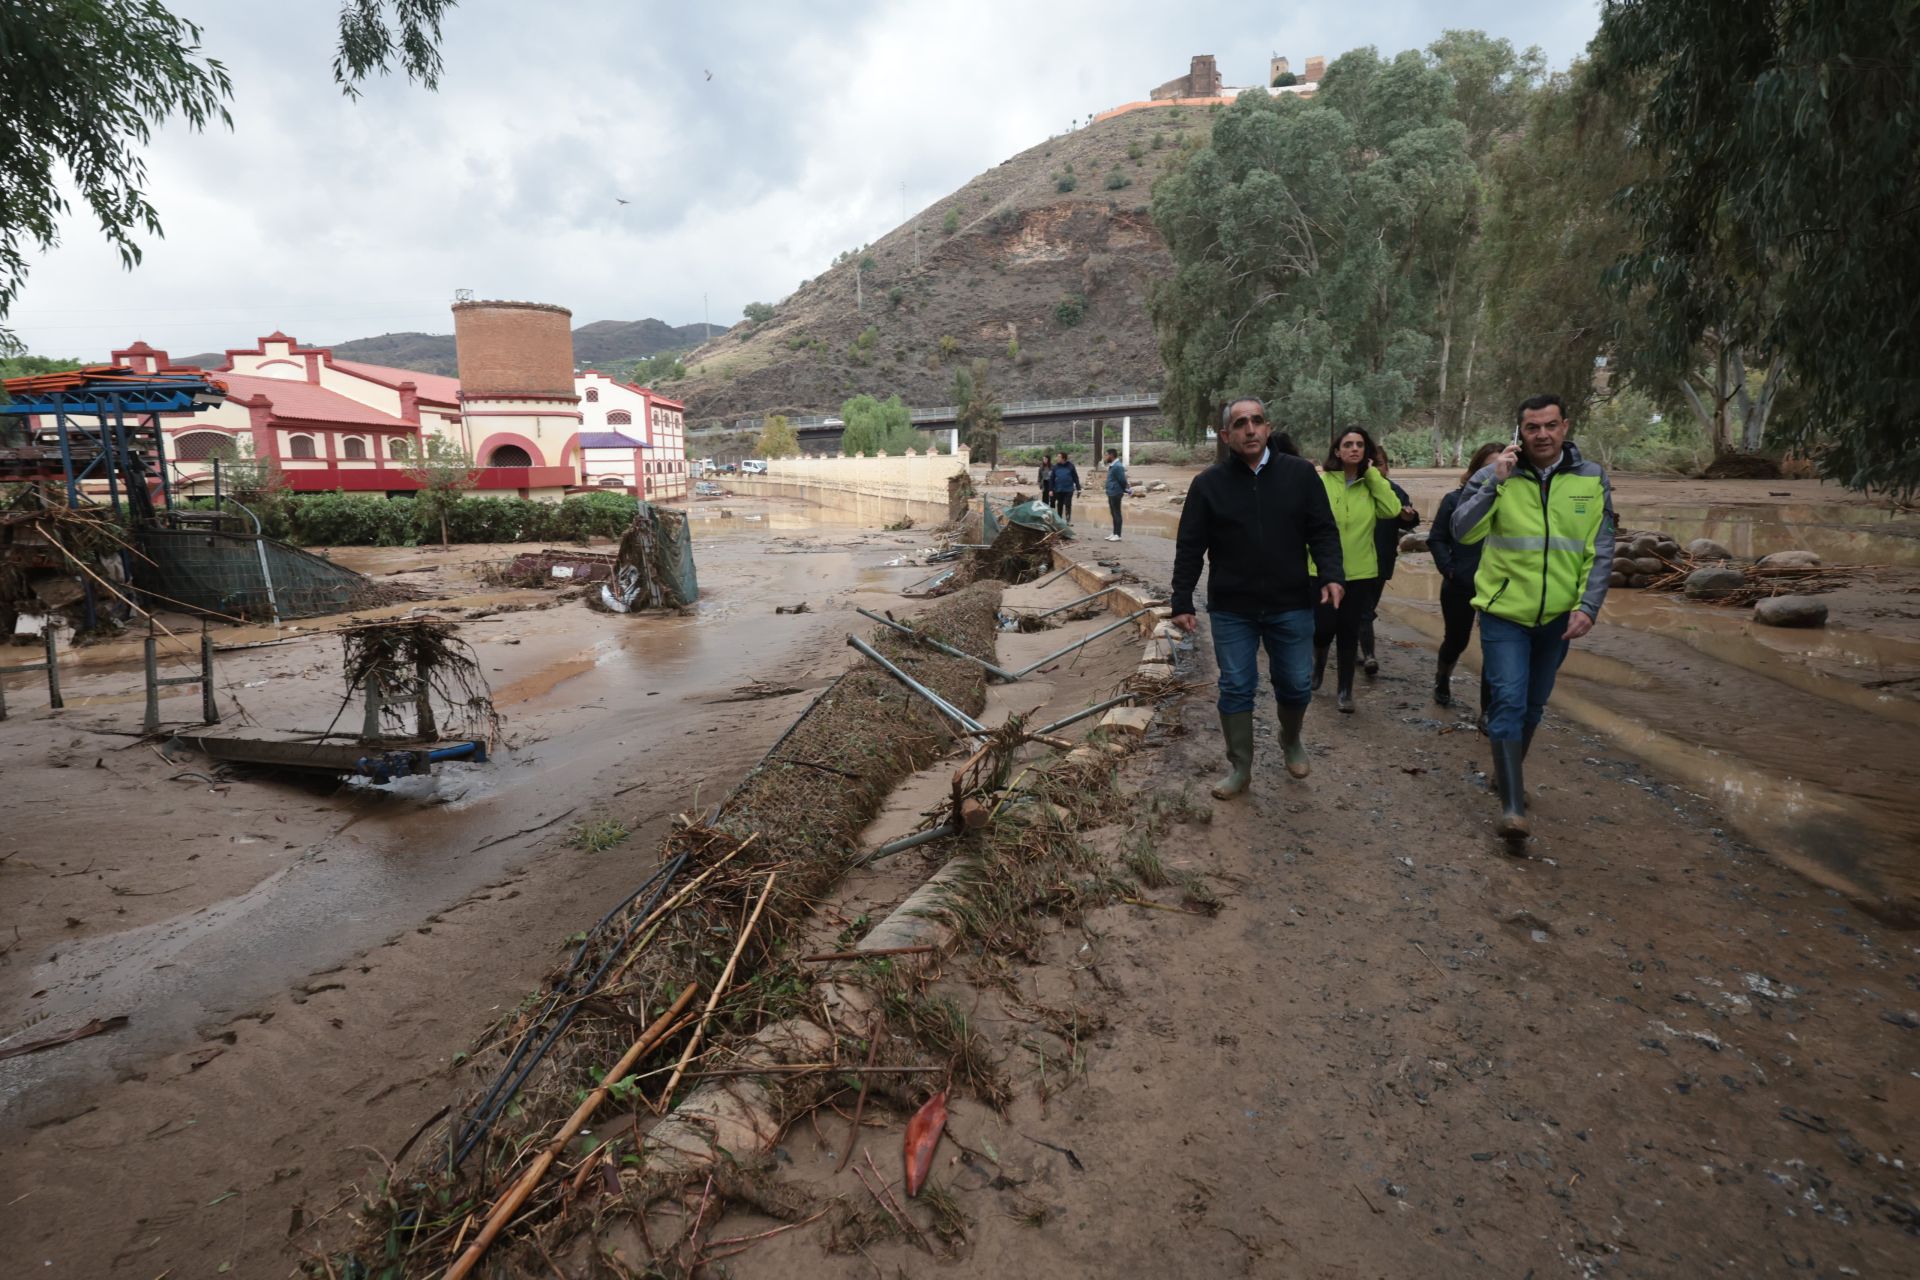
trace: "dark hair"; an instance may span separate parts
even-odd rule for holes
[[[1339,446],[1344,437],[1351,434],[1361,434],[1364,444],[1364,457],[1371,459],[1380,446],[1363,426],[1354,425],[1339,430],[1332,438],[1324,468],[1329,473],[1343,469],[1343,464],[1339,456]]]
[[[1382,443],[1375,446],[1375,452],[1374,456],[1376,464],[1383,467],[1388,467],[1392,466],[1391,458],[1385,445]]]
[[[1105,451],[1106,454],[1113,457],[1117,457],[1119,454],[1119,449],[1109,446]]]
[[[1520,402],[1515,412],[1515,422],[1516,428],[1523,423],[1525,413],[1550,408],[1558,409],[1563,420],[1567,417],[1564,401],[1559,395],[1551,393],[1542,393],[1530,397]]]
[[[1057,457],[1061,459],[1067,459],[1068,457],[1067,451],[1063,450],[1057,452]]]
[[[1261,416],[1268,417],[1267,408],[1264,402],[1259,397],[1251,395],[1244,395],[1231,398],[1224,403],[1221,408],[1219,429],[1222,433],[1230,426],[1232,408],[1241,403],[1253,403],[1260,406]]]
[[[1296,443],[1289,433],[1284,431],[1275,431],[1268,439],[1268,448],[1271,454],[1284,454],[1300,458],[1300,451]]]
[[[1469,482],[1474,474],[1487,464],[1488,460],[1502,451],[1505,446],[1499,442],[1487,442],[1478,447],[1474,452],[1465,471],[1462,475],[1460,483],[1463,486]]]

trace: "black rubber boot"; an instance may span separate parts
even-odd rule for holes
[[[1337,673],[1337,708],[1340,712],[1350,714],[1355,711],[1355,704],[1352,690],[1355,671],[1355,654],[1349,650],[1338,654],[1336,659]]]
[[[1521,755],[1523,759],[1529,753],[1538,725],[1526,725],[1523,729],[1523,736],[1521,740]]]
[[[1492,742],[1495,777],[1501,798],[1503,812],[1497,828],[1498,832],[1511,843],[1523,843],[1531,833],[1525,807],[1523,769],[1524,743],[1513,740],[1496,740]]]
[[[1363,672],[1370,678],[1377,675],[1379,668],[1375,650],[1375,641],[1373,623],[1363,623],[1359,641]]]
[[[1281,738],[1288,773],[1295,778],[1304,778],[1310,775],[1310,762],[1302,737],[1302,729],[1307,708],[1305,704],[1298,705],[1278,704]]]
[[[1314,647],[1314,672],[1311,687],[1314,692],[1321,689],[1327,664],[1330,646],[1317,644]]]
[[[1450,707],[1452,703],[1450,683],[1454,666],[1453,662],[1442,661],[1437,663],[1433,699],[1435,703],[1444,707]]]
[[[1254,752],[1253,711],[1219,714],[1226,743],[1230,773],[1211,787],[1211,794],[1217,799],[1232,799],[1246,792],[1250,784]]]

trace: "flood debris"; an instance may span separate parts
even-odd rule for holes
[[[555,589],[612,581],[616,567],[616,555],[610,552],[595,552],[570,549],[543,548],[518,554],[503,564],[490,566],[480,571],[482,580],[493,586]]]
[[[807,602],[803,601],[794,605],[777,605],[774,611],[777,615],[797,615],[813,612]]]
[[[126,1015],[117,1015],[104,1019],[94,1019],[83,1025],[67,1032],[15,1046],[0,1048],[0,1060],[28,1055],[125,1027],[130,1022]]]
[[[934,1156],[947,1122],[947,1090],[943,1089],[931,1098],[915,1113],[906,1130],[904,1141],[905,1184],[908,1198],[917,1197],[929,1174]]]
[[[366,701],[364,739],[392,737],[431,739],[446,733],[478,737],[490,744],[498,738],[499,722],[484,673],[470,645],[460,638],[453,623],[430,616],[366,623],[342,629],[343,669],[350,699],[356,692]]]
[[[691,609],[699,595],[689,520],[685,512],[671,511],[643,501],[619,544],[611,582],[602,586],[598,598],[589,597],[590,604],[611,612],[626,613],[641,609]]]

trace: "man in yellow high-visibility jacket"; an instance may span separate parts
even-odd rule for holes
[[[1561,398],[1550,394],[1531,397],[1518,406],[1516,441],[1472,477],[1451,518],[1458,542],[1484,544],[1472,604],[1480,613],[1484,676],[1490,689],[1487,726],[1503,808],[1499,830],[1511,841],[1524,841],[1528,834],[1522,764],[1571,642],[1589,632],[1604,602],[1612,569],[1615,524],[1609,484],[1603,468],[1585,460],[1567,438],[1569,427]]]

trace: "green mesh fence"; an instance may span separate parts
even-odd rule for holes
[[[142,528],[136,535],[140,554],[132,557],[134,586],[158,606],[182,606],[229,616],[265,620],[276,610],[280,617],[306,617],[338,612],[381,602],[385,593],[367,578],[308,552],[270,539],[215,531]],[[268,579],[273,600],[269,606]]]

